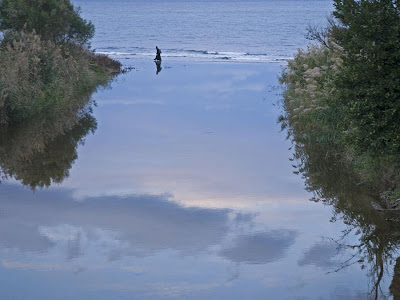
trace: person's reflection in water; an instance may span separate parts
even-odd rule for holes
[[[155,60],[155,63],[157,68],[156,75],[158,75],[159,71],[160,73],[162,69],[161,64],[161,60],[159,61]]]
[[[161,60],[162,62],[161,54],[161,52],[162,54],[161,49],[158,48],[158,46],[156,46],[156,56],[154,60],[157,68],[156,75],[158,75],[159,71],[160,73],[162,69],[161,66]]]

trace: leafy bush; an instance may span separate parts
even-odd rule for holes
[[[87,44],[94,34],[94,25],[90,22],[86,21],[79,16],[80,10],[74,7],[69,0],[2,0],[0,3],[0,30],[9,30],[35,32],[45,40],[50,40],[56,43],[64,43],[68,42],[83,45]]]
[[[343,107],[335,105],[336,101],[336,91],[334,83],[335,78],[340,71],[342,62],[339,51],[332,51],[324,46],[312,46],[305,51],[299,50],[294,59],[290,61],[281,76],[280,81],[285,87],[283,101],[284,114],[279,119],[283,129],[287,129],[290,137],[294,139],[298,146],[311,141],[328,144],[336,144],[340,143],[345,135],[345,131],[343,128]]]
[[[110,72],[119,72],[121,65],[117,62],[112,63],[113,70],[108,66],[100,66],[96,64],[97,55],[78,47],[70,47],[67,53],[50,40],[42,40],[40,36],[34,33],[19,32],[21,33],[10,33],[13,38],[8,38],[1,44],[0,51],[0,123],[5,125],[22,121],[30,118],[54,105],[59,107],[68,106],[74,98],[91,95],[99,85],[108,83]]]
[[[379,156],[383,153],[388,154],[397,154],[400,150],[400,83],[399,79],[400,69],[400,14],[397,0],[365,0],[361,1],[349,0],[335,0],[335,8],[334,16],[341,22],[342,30],[339,36],[339,42],[344,51],[342,71],[338,75],[336,79],[337,90],[342,103],[347,109],[350,135],[349,142],[355,145],[360,153],[367,151]]]
[[[304,160],[312,161],[310,149],[317,147],[326,151],[326,157],[333,155],[340,158],[343,163],[350,165],[358,180],[373,186],[379,191],[387,191],[396,190],[400,185],[400,175],[398,171],[400,164],[399,152],[400,148],[400,83],[399,79],[400,69],[400,17],[398,6],[394,0],[335,0],[336,9],[334,13],[336,19],[323,31],[310,30],[309,37],[317,40],[320,45],[311,47],[305,51],[299,51],[281,76],[281,83],[285,85],[283,101],[284,113],[279,119],[283,128],[288,128],[288,132],[296,147],[296,158],[300,159],[299,168],[300,172],[306,170]]]

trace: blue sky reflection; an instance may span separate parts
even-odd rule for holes
[[[157,75],[151,60],[134,66],[138,68],[113,83],[113,89],[97,93],[94,98],[98,104],[94,112],[98,125],[97,132],[85,138],[86,142],[77,149],[78,157],[62,184],[34,192],[11,179],[0,184],[0,279],[3,283],[0,298],[22,298],[52,299],[62,294],[68,299],[171,299],[179,298],[202,299],[264,299],[267,292],[272,299],[325,298],[344,293],[337,286],[351,287],[344,294],[355,295],[368,284],[360,277],[360,269],[350,268],[340,274],[325,275],[333,258],[320,256],[315,260],[310,259],[317,251],[321,236],[339,236],[343,227],[329,222],[331,209],[308,201],[310,195],[305,192],[302,179],[292,173],[289,145],[276,122],[278,107],[271,105],[277,101],[277,74],[282,67],[274,64],[240,64],[164,63],[162,72]],[[23,289],[19,289],[20,282],[27,282]]]

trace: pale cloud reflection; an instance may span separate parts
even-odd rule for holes
[[[313,265],[319,267],[323,269],[327,269],[337,267],[339,267],[341,263],[337,260],[335,260],[335,256],[339,255],[337,247],[334,243],[328,242],[323,242],[323,241],[315,244],[304,252],[303,256],[298,262],[298,266]]]
[[[128,99],[126,97],[122,98],[112,98],[97,100],[96,103],[100,105],[113,105],[117,104],[124,105],[165,105],[165,101],[161,99],[145,98],[134,98]]]
[[[0,249],[16,249],[22,252],[44,253],[52,250],[63,255],[66,262],[78,262],[95,250],[110,262],[119,260],[127,256],[146,257],[165,250],[173,250],[185,256],[206,253],[223,257],[232,261],[254,264],[268,263],[284,257],[288,248],[293,244],[298,233],[293,230],[256,231],[254,221],[259,214],[226,209],[214,209],[182,206],[169,200],[169,195],[131,195],[122,197],[112,196],[89,198],[78,201],[73,199],[71,190],[65,189],[44,190],[33,192],[14,185],[4,184],[0,192],[1,206],[3,212],[0,217]],[[248,232],[244,236],[243,231]]]
[[[0,243],[3,247],[34,251],[45,251],[57,242],[65,241],[67,249],[67,259],[73,259],[79,257],[82,253],[82,240],[98,239],[102,232],[110,232],[108,239],[114,242],[108,244],[108,250],[111,257],[116,257],[124,255],[133,255],[144,256],[163,249],[173,249],[188,254],[202,251],[213,245],[218,244],[228,232],[230,219],[229,215],[230,211],[225,209],[212,209],[186,208],[169,201],[162,195],[132,195],[124,197],[108,196],[96,198],[90,198],[80,202],[74,201],[70,190],[40,191],[35,193],[33,201],[31,192],[6,184],[2,189],[0,195],[3,213],[0,219],[4,233],[0,238]]]
[[[9,218],[5,217],[4,214],[5,210],[2,210],[4,215],[0,215],[0,247],[5,248],[13,248],[23,252],[37,252],[41,253],[46,252],[55,245],[53,241],[47,237],[40,234],[37,226],[24,221],[23,219]]]
[[[72,271],[75,273],[80,272],[84,270],[84,268],[78,266],[58,263],[60,264],[41,262],[26,262],[18,261],[4,260],[0,262],[2,266],[3,267],[7,269],[22,270],[31,270],[43,272],[56,271]]]
[[[226,258],[239,263],[258,264],[263,264],[272,262],[284,258],[289,247],[294,244],[295,240],[298,235],[297,231],[291,230],[272,230],[274,231],[254,233],[239,236],[233,241],[233,245],[221,251],[221,255]]]
[[[266,88],[266,84],[260,78],[260,72],[259,72],[244,68],[240,70],[219,68],[219,70],[215,70],[205,78],[197,78],[200,80],[193,80],[193,77],[186,73],[186,78],[182,78],[185,82],[184,86],[181,80],[174,82],[169,82],[165,85],[162,84],[154,87],[158,93],[163,94],[176,93],[177,90],[184,94],[189,94],[193,95],[200,94],[204,96],[204,98],[210,98],[215,99],[217,94],[220,97],[225,98],[234,95],[239,92],[263,92]],[[255,79],[251,82],[249,78]]]
[[[121,282],[102,285],[101,288],[97,287],[93,287],[94,289],[99,290],[129,291],[133,291],[138,292],[143,296],[152,298],[153,297],[163,297],[174,298],[178,297],[187,296],[194,292],[198,292],[210,290],[220,287],[225,284],[220,282],[194,283],[186,282],[164,283],[151,283],[141,286],[134,285],[130,280],[125,282]]]
[[[74,239],[68,241],[67,246],[67,259],[70,260],[80,257],[83,253],[83,251],[81,245],[81,234],[78,233]]]

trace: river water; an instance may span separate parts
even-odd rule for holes
[[[298,172],[294,149],[276,122],[280,113],[278,76],[285,65],[284,59],[292,56],[297,47],[305,47],[304,30],[308,23],[322,23],[333,7],[329,1],[275,1],[241,2],[153,1],[74,1],[82,7],[83,15],[97,26],[97,35],[92,44],[94,49],[117,58],[133,69],[93,95],[93,102],[84,113],[59,112],[57,118],[44,116],[2,133],[0,137],[0,166],[5,176],[0,185],[0,299],[369,299],[385,299],[396,293],[398,278],[393,272],[397,240],[388,237],[393,230],[380,216],[362,208],[371,194],[355,182],[343,166],[325,158],[321,149],[310,150],[310,157],[297,157],[314,163],[304,172]],[[163,50],[164,60],[158,68],[152,60],[156,44]],[[324,203],[314,203],[316,197]]]

